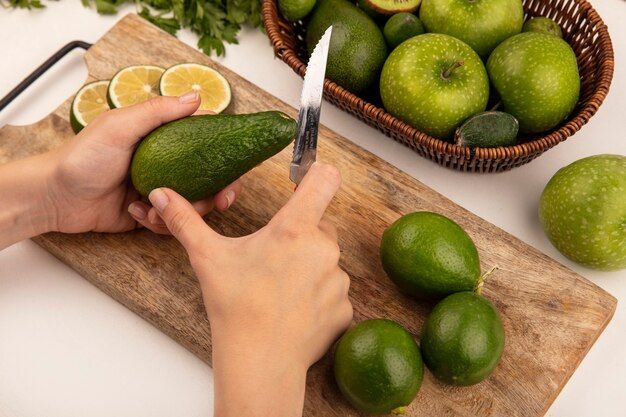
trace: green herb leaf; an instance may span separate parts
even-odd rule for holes
[[[107,0],[95,0],[96,9],[98,13],[103,14],[113,14],[117,13],[117,8],[115,3]]]
[[[0,1],[0,5],[4,7],[14,8],[31,9],[40,9],[46,7],[38,0],[9,0],[7,5],[2,1]]]
[[[163,17],[156,15],[151,14],[149,9],[144,7],[140,12],[139,15],[150,22],[157,26],[163,30],[175,36],[180,27],[180,25],[175,18],[169,18]]]
[[[208,55],[212,54],[214,52],[219,56],[224,55],[225,49],[223,42],[219,39],[216,38],[209,35],[203,35],[198,42],[198,46],[202,51]]]
[[[134,3],[140,9],[138,14],[145,19],[171,34],[175,35],[180,28],[188,28],[199,36],[198,48],[209,54],[225,55],[225,43],[238,44],[237,36],[243,25],[259,27],[261,23],[260,0],[80,0],[84,7],[95,6],[96,11],[101,14],[116,14],[119,6],[126,3]],[[9,8],[38,9],[46,7],[40,0],[0,0],[0,5]]]

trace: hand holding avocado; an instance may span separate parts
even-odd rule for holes
[[[227,172],[212,160],[232,163],[235,153],[242,155],[241,164],[257,163],[267,156],[267,151],[293,136],[293,121],[281,113],[271,112],[238,116],[199,116],[188,118],[201,104],[200,93],[193,92],[178,97],[158,97],[133,105],[123,106],[90,119],[77,136],[50,152],[2,165],[0,179],[0,248],[50,230],[73,233],[92,231],[105,232],[129,231],[142,225],[156,232],[173,234],[186,250],[199,282],[211,327],[213,364],[216,389],[215,415],[248,415],[251,408],[262,415],[298,415],[302,413],[307,369],[325,353],[352,320],[352,306],[348,297],[350,278],[338,265],[340,256],[335,226],[323,218],[326,208],[340,186],[341,178],[336,167],[314,163],[291,198],[266,226],[249,236],[230,238],[218,234],[209,227],[202,217],[215,206],[220,210],[227,209],[241,190],[237,182],[213,196],[192,204],[170,188],[142,189],[148,195],[149,203],[143,201],[127,177],[133,153],[141,138],[156,156],[137,151],[142,159],[138,164],[149,163],[138,172],[167,181],[173,167],[179,170],[173,179],[180,181],[186,171],[189,182],[176,184],[193,195],[196,186],[202,189],[198,196],[242,168],[235,163]],[[192,166],[199,160],[205,173],[213,174],[206,183],[198,180]],[[155,145],[161,125],[171,142]],[[175,286],[181,285],[180,276],[164,276],[161,271],[158,275]],[[169,161],[177,162],[175,166],[152,168]],[[144,239],[141,232],[121,239]],[[226,138],[234,148],[224,147],[220,140]],[[198,300],[190,298],[190,308],[195,310]],[[202,154],[208,148],[214,150],[212,155]]]
[[[93,231],[104,232],[119,232],[131,230],[142,226],[158,233],[168,233],[159,216],[149,203],[142,201],[140,195],[128,180],[128,172],[135,147],[142,137],[162,124],[190,115],[197,109],[201,102],[199,94],[194,92],[178,97],[157,97],[137,105],[106,112],[97,117],[79,133],[75,140],[69,140],[53,152],[35,157],[44,160],[36,164],[50,168],[51,180],[41,181],[49,185],[48,194],[53,205],[48,212],[55,214],[47,226],[51,230],[69,233]],[[234,201],[241,190],[241,185],[233,178],[230,185],[226,184],[223,190],[211,196],[205,196],[193,205],[202,216],[213,209],[226,210]]]

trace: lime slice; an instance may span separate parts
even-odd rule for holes
[[[161,77],[159,84],[159,88],[161,95],[168,96],[179,96],[191,91],[196,91],[200,94],[201,100],[200,110],[218,113],[222,112],[229,104],[231,100],[231,90],[228,81],[217,71],[207,66],[194,63],[182,63],[171,67],[166,70]]]
[[[117,108],[130,106],[142,102],[159,95],[158,88],[159,80],[164,69],[158,66],[144,65],[135,65],[124,68],[116,73],[110,82],[107,94],[107,99],[111,108]]]
[[[70,109],[70,121],[72,128],[75,133],[79,132],[100,114],[110,109],[107,99],[107,89],[109,84],[109,80],[97,81],[84,85],[76,94]]]

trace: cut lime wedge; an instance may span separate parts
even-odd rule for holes
[[[230,103],[231,99],[231,90],[228,81],[217,71],[210,67],[204,65],[193,63],[181,63],[173,66],[167,69],[162,75],[159,84],[159,88],[161,95],[168,96],[179,96],[191,91],[196,91],[200,94],[201,100],[200,110],[218,113],[222,112]]]
[[[76,94],[70,109],[70,121],[72,128],[75,133],[79,132],[100,114],[110,109],[107,99],[107,89],[109,85],[109,80],[90,82],[83,86]]]
[[[111,108],[118,108],[130,106],[147,100],[155,96],[159,95],[158,83],[161,75],[165,70],[161,67],[149,65],[133,65],[125,68],[117,72],[111,80],[107,94],[107,99]]]

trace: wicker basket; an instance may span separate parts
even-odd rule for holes
[[[523,137],[518,145],[508,147],[471,149],[434,138],[413,128],[388,113],[384,109],[357,96],[328,79],[324,82],[324,97],[333,104],[357,117],[397,141],[406,145],[418,153],[444,166],[464,171],[481,172],[502,172],[527,163],[577,132],[596,112],[608,93],[614,69],[614,56],[611,41],[606,26],[598,14],[586,0],[523,0],[526,17],[544,16],[554,19],[563,29],[564,37],[576,52],[581,78],[581,92],[579,102],[570,116],[562,125],[542,136]],[[304,75],[308,56],[304,40],[305,26],[303,22],[290,23],[278,13],[277,0],[262,0],[262,19],[276,55],[289,65],[300,76]]]

